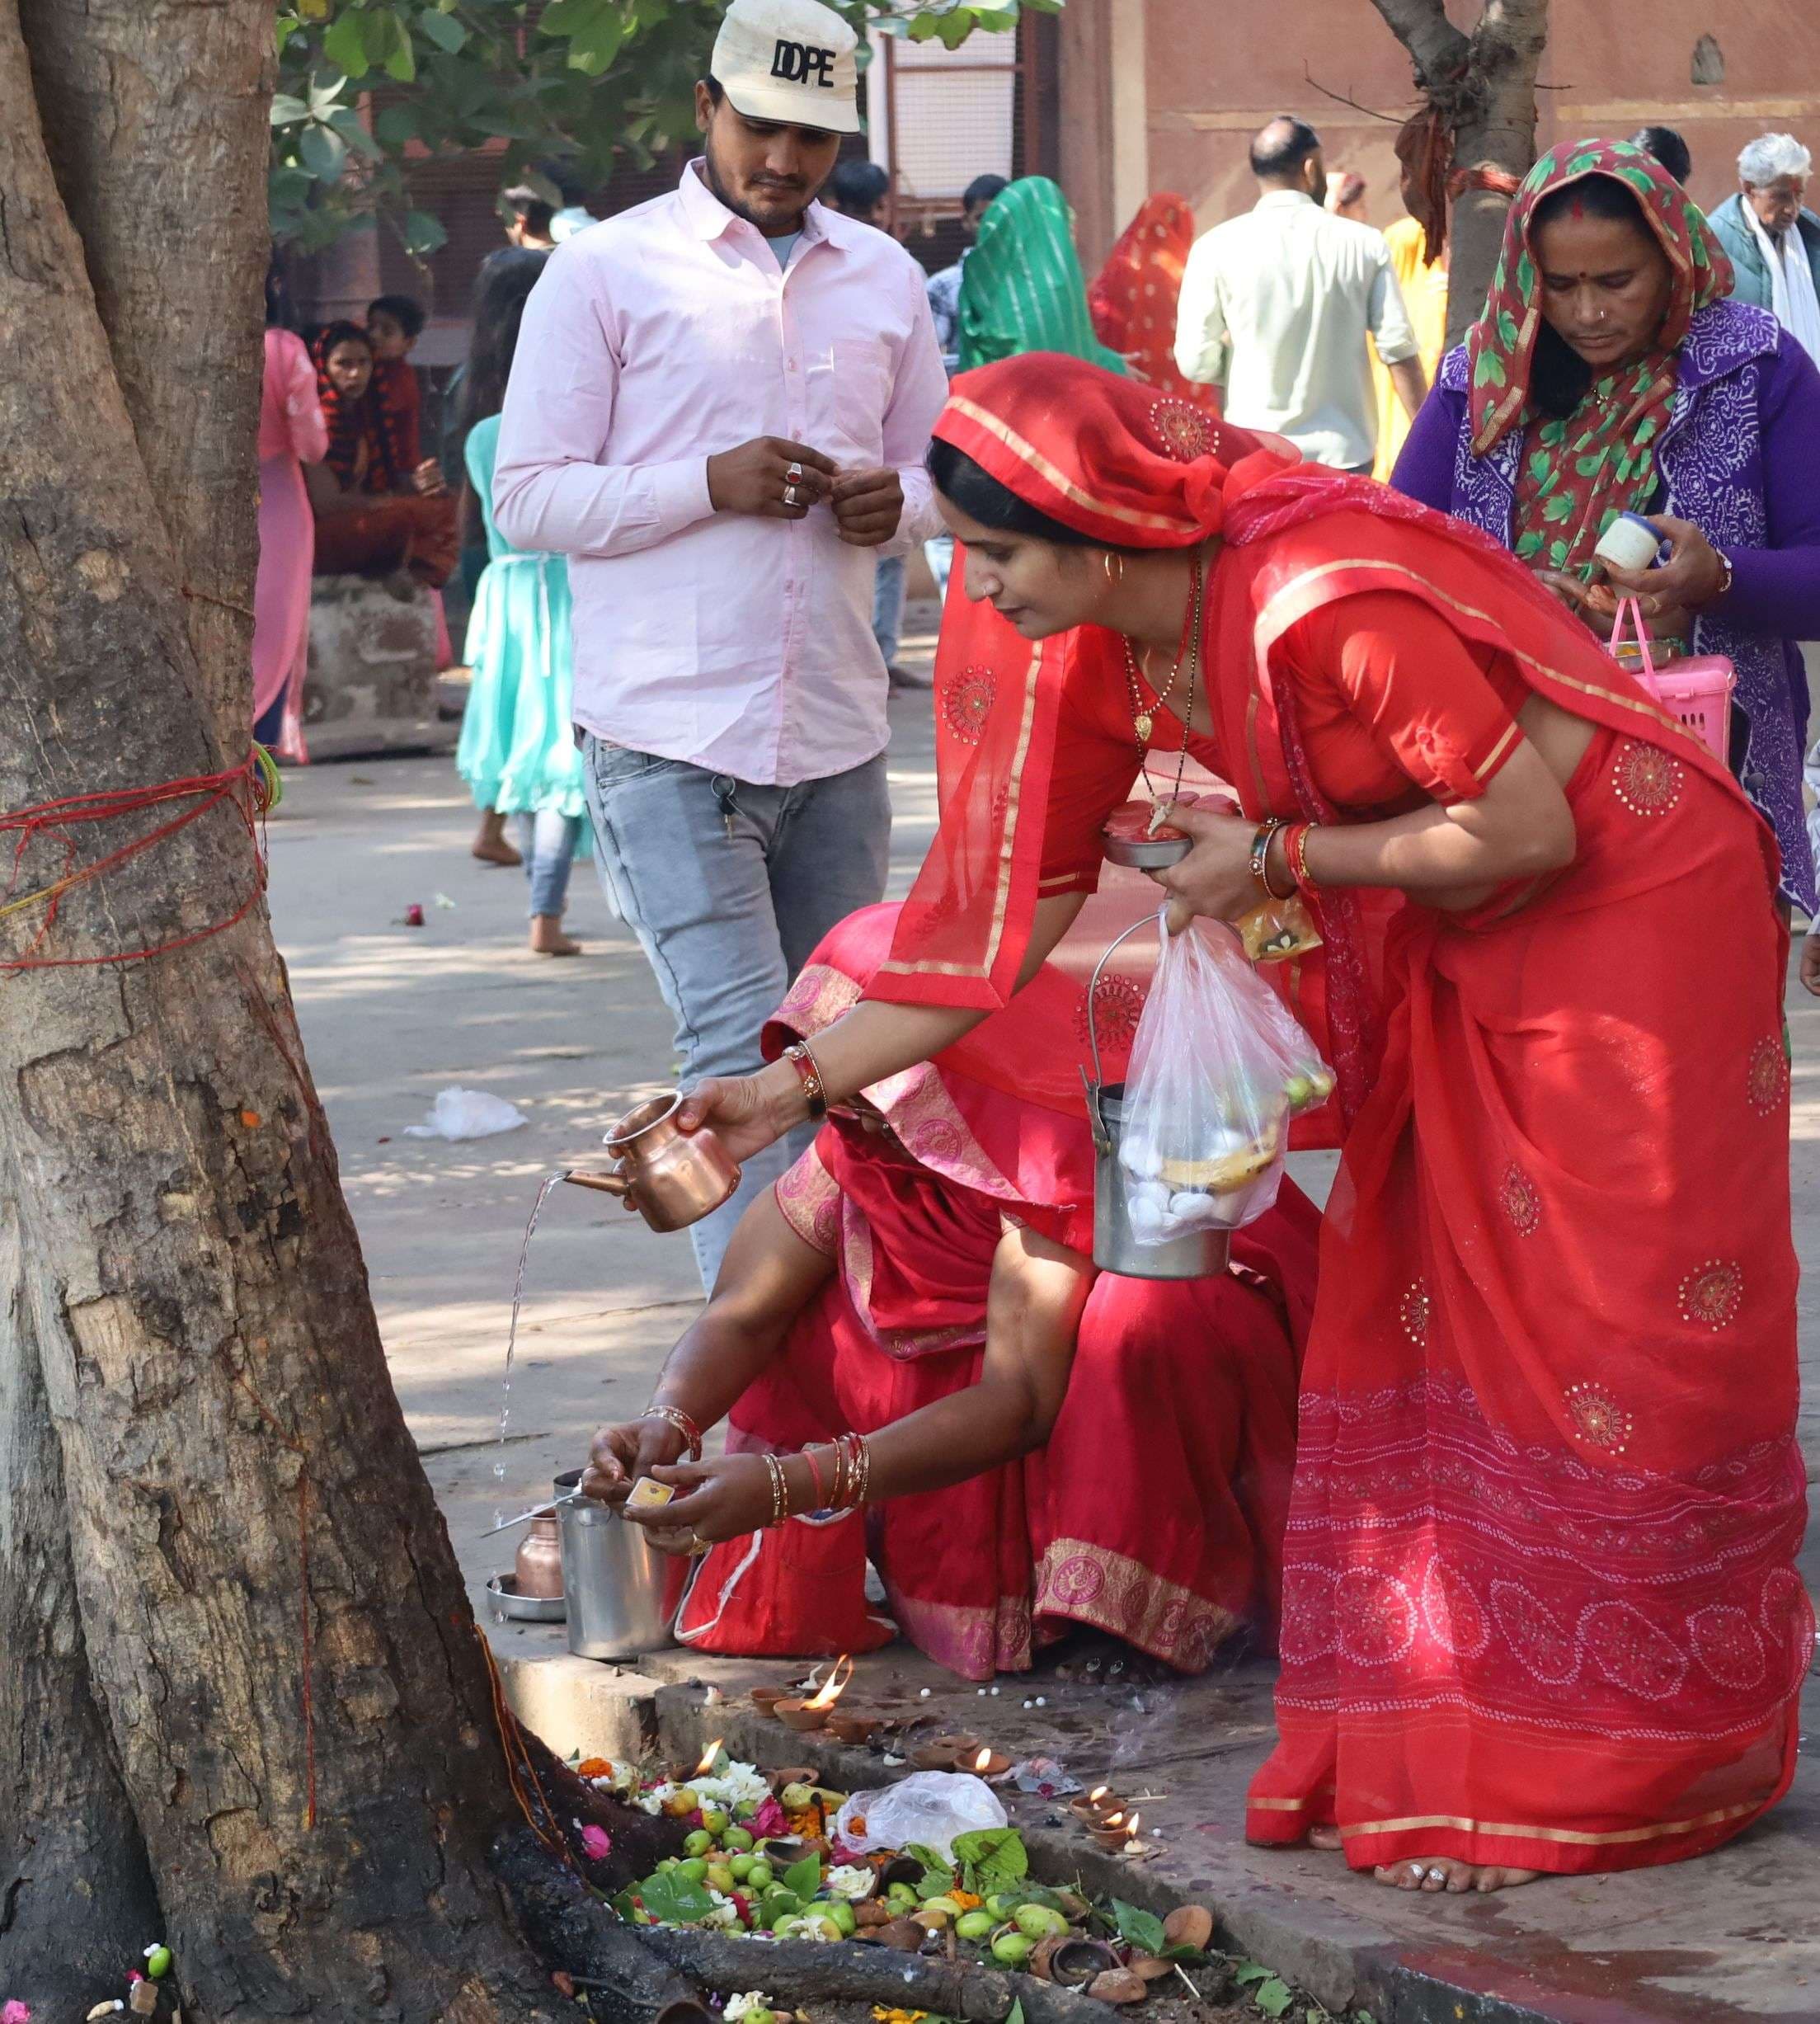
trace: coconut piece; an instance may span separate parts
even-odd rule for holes
[[[1146,1993],[1147,1984],[1140,1976],[1129,1969],[1116,1969],[1102,1973],[1088,1987],[1086,1993],[1090,1998],[1114,2005],[1123,2005],[1140,2002]]]
[[[1127,1964],[1129,1970],[1147,1984],[1166,1977],[1173,1972],[1172,1963],[1156,1957],[1134,1956]]]
[[[925,1938],[926,1929],[912,1918],[890,1921],[886,1926],[872,1929],[877,1939],[885,1945],[897,1951],[913,1952],[919,1951]]]
[[[868,1898],[854,1904],[854,1910],[856,1924],[862,1928],[882,1926],[890,1923],[891,1915],[885,1905],[875,1899]]]
[[[1164,1921],[1164,1938],[1171,1946],[1187,1946],[1203,1952],[1211,1942],[1214,1928],[1214,1917],[1208,1909],[1194,1904],[1176,1907]]]

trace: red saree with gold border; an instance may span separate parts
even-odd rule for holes
[[[1023,360],[962,382],[939,431],[1022,497],[1098,540],[1179,547],[1221,532],[1206,633],[1215,735],[1190,744],[1234,785],[1247,812],[1340,823],[1373,818],[1345,800],[1310,637],[1366,600],[1391,597],[1447,632],[1503,697],[1538,694],[1594,727],[1568,793],[1578,844],[1568,868],[1466,913],[1446,913],[1385,893],[1326,892],[1318,903],[1325,944],[1291,991],[1337,1071],[1345,1155],[1323,1230],[1319,1293],[1304,1376],[1285,1582],[1279,1745],[1253,1781],[1247,1831],[1285,1843],[1335,1823],[1354,1867],[1418,1856],[1568,1872],[1639,1866],[1697,1854],[1738,1833],[1785,1792],[1794,1763],[1797,1693],[1813,1650],[1813,1610],[1793,1564],[1805,1522],[1805,1478],[1796,1440],[1795,1273],[1788,1199],[1788,1074],[1781,1035],[1787,939],[1774,909],[1775,845],[1728,776],[1509,558],[1469,530],[1371,484],[1276,466],[1055,360]],[[976,751],[1022,755],[1014,778],[979,768],[871,995],[955,1003],[1013,981],[1057,823],[1085,825],[1078,783],[1124,792],[1082,753],[1131,732],[1103,638],[1086,632],[1029,648],[995,619],[950,611],[937,687],[994,685]],[[1354,699],[1401,756],[1395,695]],[[943,882],[955,862],[995,868],[967,887]]]

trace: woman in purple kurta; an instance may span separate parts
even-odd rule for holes
[[[1584,582],[1597,538],[1618,511],[1645,511],[1661,520],[1671,554],[1646,581],[1666,633],[1685,614],[1694,652],[1728,657],[1738,673],[1732,762],[1747,794],[1776,831],[1785,899],[1813,916],[1816,874],[1801,792],[1809,695],[1798,640],[1820,638],[1820,371],[1769,313],[1728,299],[1730,269],[1698,211],[1649,156],[1626,145],[1585,143],[1558,147],[1536,163],[1513,206],[1491,300],[1465,343],[1449,353],[1395,467],[1392,483],[1404,492],[1475,525],[1540,569],[1564,600],[1586,612]]]

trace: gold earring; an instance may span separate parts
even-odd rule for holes
[[[1116,586],[1122,584],[1125,572],[1125,558],[1116,552],[1109,549],[1103,552],[1103,570],[1109,586]]]

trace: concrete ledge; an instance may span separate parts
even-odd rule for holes
[[[312,591],[308,661],[303,700],[305,737],[313,760],[331,760],[409,751],[425,751],[451,750],[459,730],[440,714],[438,707],[436,611],[432,595],[404,575],[374,580],[358,576],[316,577]]]
[[[527,1658],[504,1657],[498,1663],[507,1698],[515,1716],[560,1756],[599,1756],[614,1763],[636,1762],[658,1746],[657,1680],[595,1661],[567,1655]]]

